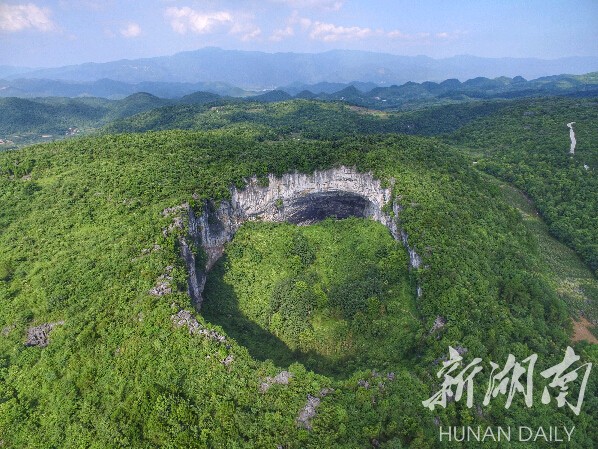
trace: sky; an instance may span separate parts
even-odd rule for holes
[[[255,0],[236,1],[188,0],[52,0],[10,1],[0,0],[0,65],[31,67],[50,67],[74,64],[167,55],[212,46],[229,49],[275,52],[322,52],[333,49],[365,50],[411,56],[424,55],[439,58],[465,54],[487,57],[532,57],[551,59],[568,56],[598,56],[598,0]]]

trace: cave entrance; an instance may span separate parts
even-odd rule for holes
[[[364,218],[370,217],[373,206],[369,200],[359,195],[350,192],[338,191],[331,191],[327,192],[314,193],[303,196],[298,196],[290,199],[283,207],[283,221],[298,225],[307,225],[319,222],[327,218],[343,219],[351,217]]]

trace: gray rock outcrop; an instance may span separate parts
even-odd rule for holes
[[[64,324],[63,320],[51,323],[44,323],[40,325],[28,328],[27,334],[27,338],[25,344],[27,346],[31,346],[46,347],[49,343],[49,335],[53,328],[60,325]]]
[[[155,296],[163,296],[172,293],[172,288],[171,284],[173,279],[171,274],[174,267],[172,266],[166,266],[164,274],[160,275],[156,282],[155,286],[149,291],[150,295]]]
[[[271,386],[275,384],[284,385],[288,385],[290,380],[294,375],[288,371],[285,370],[280,372],[280,373],[273,377],[266,377],[260,386],[260,391],[263,393],[267,392]]]
[[[192,312],[182,309],[170,317],[176,327],[186,327],[191,335],[199,335],[220,343],[226,342],[226,337],[215,331],[206,328],[202,326],[192,314]]]
[[[325,397],[335,391],[331,388],[324,388],[319,392],[318,396],[313,396],[310,394],[308,394],[306,403],[304,407],[300,410],[296,420],[297,426],[310,430],[312,429],[312,420],[316,417],[317,413],[317,409],[321,403],[321,399]]]

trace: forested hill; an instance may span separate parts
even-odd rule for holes
[[[561,94],[578,95],[590,95],[598,90],[598,82],[596,72],[583,75],[557,75],[528,80],[520,76],[510,77],[503,76],[495,78],[478,77],[462,82],[455,78],[439,82],[426,81],[419,83],[411,81],[398,85],[382,85],[364,82],[307,84],[297,83],[279,87],[266,93],[264,99],[273,99],[269,92],[279,92],[276,100],[282,100],[280,92],[284,92],[292,97],[328,100],[338,100],[343,99],[365,106],[377,108],[407,108],[415,105],[462,101],[469,99],[515,98]],[[133,94],[143,92],[162,98],[175,99],[201,91],[224,97],[246,98],[260,96],[264,90],[247,91],[224,83],[167,83],[147,82],[132,84],[106,79],[86,83],[45,79],[17,79],[15,80],[0,80],[0,97],[36,98],[41,97],[68,97],[72,98],[95,97],[110,99],[121,99]]]
[[[436,139],[401,135],[349,135],[327,140],[245,122],[210,131],[180,130],[86,137],[0,153],[0,330],[0,435],[8,447],[231,447],[372,447],[437,448],[438,425],[505,425],[515,419],[535,428],[560,423],[575,425],[575,445],[591,449],[598,436],[598,382],[590,376],[581,415],[540,401],[540,387],[530,409],[518,395],[507,410],[503,394],[489,406],[481,406],[487,383],[476,383],[476,408],[465,407],[464,400],[431,411],[421,404],[439,389],[436,373],[450,346],[459,350],[467,364],[477,357],[503,364],[511,352],[520,360],[538,353],[537,372],[561,362],[572,333],[567,308],[553,288],[534,239],[522,223],[521,215],[505,203],[500,188],[480,173],[464,153]],[[371,172],[391,189],[402,206],[400,224],[422,256],[421,268],[409,272],[405,249],[369,221],[328,222],[304,231],[290,226],[244,228],[211,275],[205,299],[222,305],[224,314],[194,313],[187,291],[185,266],[179,256],[176,206],[186,203],[197,209],[205,200],[227,198],[231,184],[242,188],[247,177],[325,169],[339,164]],[[597,345],[574,345],[583,362],[598,362]],[[256,353],[255,346],[267,340],[277,352],[272,356]],[[339,335],[339,347],[319,344],[332,335]],[[296,103],[278,103],[279,115]],[[282,261],[274,270],[269,257]],[[536,448],[553,447],[539,441]]]
[[[575,250],[591,268],[598,275],[598,140],[598,99],[579,100],[550,98],[514,102],[497,111],[469,122],[447,138],[448,142],[471,149],[480,169],[497,176],[519,187],[531,197],[549,226],[552,234]],[[567,124],[573,122],[576,144],[574,155],[569,153],[571,143]]]
[[[238,124],[259,124],[277,134],[293,134],[303,138],[336,139],[348,134],[398,133],[437,136],[452,144],[472,150],[479,168],[514,184],[526,192],[534,201],[549,225],[552,233],[576,251],[595,272],[598,268],[598,224],[595,219],[598,208],[598,146],[598,104],[596,99],[542,98],[505,101],[487,101],[441,106],[403,113],[387,113],[350,107],[342,104],[297,100],[291,102],[246,105],[232,104],[209,107],[172,107],[154,110],[108,125],[109,132],[134,132],[165,129],[216,129]],[[574,156],[569,156],[570,139],[566,124],[574,121],[578,147]]]
[[[8,98],[0,98],[0,139],[4,143],[0,145],[0,150],[5,149],[17,148],[27,144],[59,139],[63,138],[97,131],[100,127],[120,118],[128,117],[146,111],[172,104],[171,100],[162,99],[146,93],[138,93],[121,100],[108,100],[101,98],[47,98],[25,99],[12,97]],[[180,98],[179,103],[190,101],[196,104],[214,100],[217,96],[208,93],[208,97],[197,95]]]
[[[88,98],[89,92],[84,90],[84,98],[54,98],[50,97],[25,99],[9,97],[0,99],[0,149],[17,148],[26,144],[58,139],[77,134],[88,134],[113,121],[147,111],[152,111],[147,118],[148,123],[136,129],[163,129],[171,127],[177,120],[182,128],[194,127],[186,120],[193,111],[203,112],[203,108],[190,107],[209,104],[213,106],[237,104],[245,102],[271,103],[292,99],[292,95],[280,89],[244,98],[224,96],[209,92],[196,92],[170,99],[160,98],[148,93],[136,93],[120,100],[108,100],[101,98]],[[410,82],[401,86],[379,87],[363,92],[351,85],[333,93],[315,93],[303,91],[296,94],[295,98],[345,103],[353,106],[392,111],[408,111],[444,105],[464,104],[466,111],[474,102],[502,99],[543,97],[553,95],[576,97],[590,97],[598,95],[598,76],[594,73],[578,76],[562,75],[527,81],[520,77],[512,78],[475,78],[462,83],[455,79],[439,83],[425,82],[420,84]],[[451,131],[454,127],[446,127],[443,120],[420,126],[416,129],[400,126],[394,131],[427,134],[434,130]],[[10,86],[4,86],[0,91],[0,95],[12,92]],[[150,92],[165,93],[161,84],[159,89],[149,89]],[[134,128],[119,125],[110,130]],[[172,108],[161,111],[153,111],[160,106]],[[468,117],[471,113],[465,112],[458,115]],[[372,85],[357,84],[364,89]],[[37,85],[43,85],[43,80],[36,80]],[[103,83],[101,88],[105,88],[111,83]],[[151,88],[150,84],[137,87]],[[74,89],[70,83],[67,88]]]
[[[519,76],[514,78],[500,77],[493,79],[479,77],[462,82],[456,79],[451,79],[438,83],[428,81],[420,83],[409,82],[399,86],[395,85],[388,87],[377,87],[366,91],[362,91],[351,85],[332,93],[318,92],[312,93],[309,86],[303,86],[304,90],[296,95],[298,97],[325,100],[344,101],[354,105],[383,110],[406,110],[435,105],[460,103],[474,100],[509,99],[563,95],[582,97],[594,97],[598,95],[598,72],[578,76],[570,75],[561,75],[545,77],[528,81]]]

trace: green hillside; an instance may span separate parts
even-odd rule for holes
[[[550,232],[577,252],[596,274],[598,269],[598,178],[598,103],[596,99],[581,100],[551,98],[515,102],[496,112],[476,119],[461,128],[448,138],[449,142],[465,147],[477,160],[479,168],[515,185],[528,194],[549,226]],[[569,154],[570,143],[569,130],[566,125],[570,122],[575,122],[576,147],[574,156]]]
[[[575,417],[568,409],[540,403],[540,389],[533,408],[527,409],[518,395],[507,411],[502,396],[480,413],[459,403],[431,411],[420,404],[438,389],[438,360],[447,354],[449,345],[461,349],[467,362],[476,357],[503,363],[510,352],[521,360],[534,352],[539,355],[538,371],[561,361],[572,330],[565,301],[560,300],[533,235],[522,224],[521,215],[504,201],[501,189],[476,170],[468,156],[435,139],[397,135],[358,136],[345,123],[347,137],[327,140],[261,124],[229,124],[216,131],[164,131],[75,139],[0,153],[0,330],[0,438],[6,447],[67,447],[370,447],[374,439],[380,447],[431,448],[438,444],[435,420],[451,425],[495,425],[516,420],[532,427],[557,423],[576,426],[575,447],[592,448],[598,437],[598,383],[591,376],[581,416]],[[373,173],[384,182],[395,179],[393,191],[404,207],[400,221],[423,258],[423,268],[409,272],[405,268],[406,254],[374,223],[352,220],[299,229],[289,225],[244,226],[209,279],[205,313],[194,313],[186,288],[186,275],[174,234],[162,233],[173,221],[161,211],[188,201],[197,208],[203,200],[227,198],[231,184],[242,188],[246,177],[299,171],[307,173],[341,164]],[[582,344],[575,346],[584,361],[598,362],[597,346]],[[47,331],[49,344],[40,346],[28,336],[36,326]],[[149,293],[167,275],[173,291],[160,297]],[[415,301],[414,284],[422,287],[423,295]],[[272,355],[264,353],[262,341],[272,345]],[[477,398],[483,397],[485,385],[476,386]],[[351,343],[335,350],[328,342]],[[306,418],[309,404],[317,411]],[[278,112],[292,106],[281,102]],[[554,447],[538,442],[532,447]],[[305,318],[305,306],[314,312]]]
[[[514,184],[529,194],[548,223],[552,234],[577,251],[594,271],[598,268],[598,225],[595,212],[598,208],[598,179],[595,174],[598,163],[597,134],[598,114],[595,99],[552,98],[474,102],[455,105],[441,106],[403,113],[389,113],[352,107],[339,103],[327,103],[305,100],[289,101],[271,104],[225,104],[209,108],[198,106],[176,106],[152,110],[111,124],[107,128],[107,132],[137,132],[160,129],[217,129],[239,124],[259,124],[280,135],[294,134],[296,138],[337,139],[347,135],[394,133],[441,136],[447,142],[465,149],[476,159],[477,167]],[[568,156],[569,136],[566,123],[576,121],[577,147],[575,157]]]
[[[596,99],[550,98],[537,99],[484,101],[442,106],[401,113],[390,113],[353,107],[340,103],[328,103],[306,100],[298,100],[269,104],[223,104],[208,108],[204,106],[174,106],[156,109],[112,123],[106,128],[107,132],[141,132],[151,130],[182,129],[217,129],[242,124],[258,124],[281,136],[293,134],[295,138],[337,139],[349,135],[398,133],[442,137],[446,142],[462,148],[475,159],[478,168],[513,183],[530,195],[550,227],[550,232],[576,251],[594,271],[598,269],[598,223],[595,212],[598,208],[598,178],[595,174],[598,166],[598,111]],[[577,148],[574,158],[568,154],[569,135],[566,123],[576,121]]]
[[[522,215],[524,223],[538,241],[541,256],[550,272],[550,280],[560,298],[567,303],[570,311],[578,321],[583,316],[595,323],[598,318],[598,302],[594,300],[598,297],[598,280],[591,270],[575,252],[550,235],[549,229],[537,211],[529,198],[519,190],[505,183],[500,186],[504,193],[505,199],[511,205],[519,210]],[[594,328],[589,330],[597,333],[598,329]]]
[[[76,135],[85,134],[96,131],[102,126],[112,121],[169,104],[170,100],[165,100],[148,94],[138,93],[121,100],[112,101],[100,98],[39,98],[35,99],[7,98],[0,98],[0,140],[13,142],[0,145],[0,150],[17,148],[29,144],[52,140],[57,140]]]

